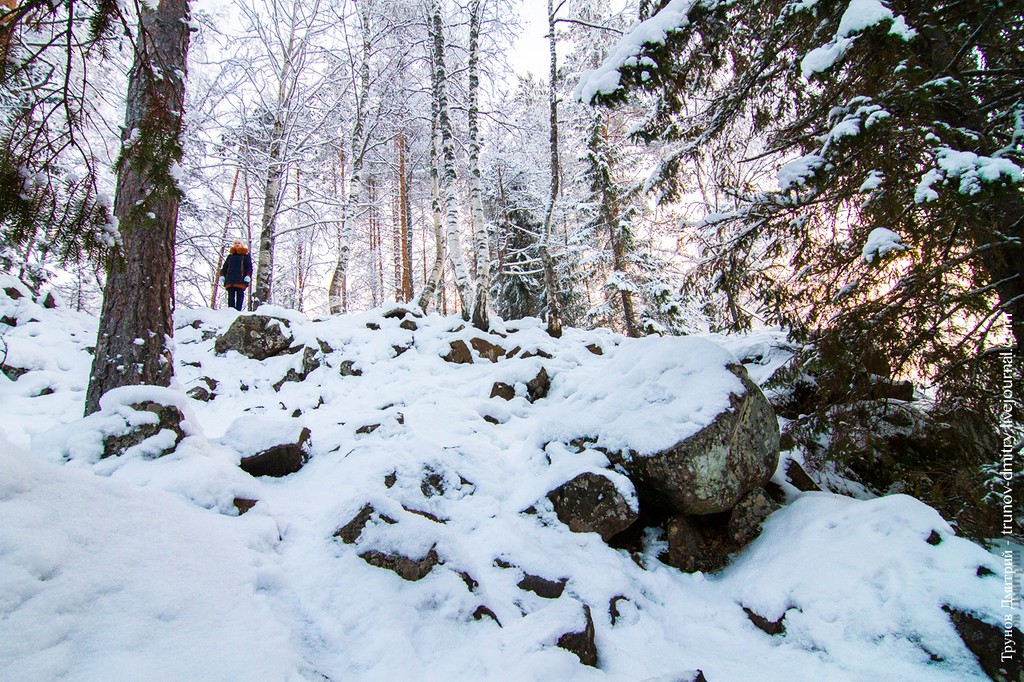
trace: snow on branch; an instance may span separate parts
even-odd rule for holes
[[[657,66],[650,57],[641,56],[645,45],[664,45],[669,34],[689,25],[689,12],[701,0],[671,0],[665,7],[650,18],[636,25],[631,31],[621,38],[598,69],[584,72],[574,92],[574,98],[585,103],[590,103],[598,95],[610,95],[621,87],[621,68],[643,65]]]

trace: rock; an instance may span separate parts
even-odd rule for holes
[[[583,630],[566,633],[560,636],[557,642],[557,646],[574,654],[579,658],[582,664],[597,667],[598,655],[595,640],[595,629],[589,605],[583,605],[585,624]]]
[[[785,473],[786,480],[799,490],[804,492],[821,491],[821,489],[814,481],[800,464],[795,460],[791,459],[787,461]]]
[[[458,364],[469,364],[473,362],[472,354],[467,344],[461,340],[450,342],[450,352],[441,358],[448,362]]]
[[[4,287],[4,293],[12,300],[18,300],[24,297],[24,294],[20,290],[15,287]]]
[[[417,331],[418,327],[415,321],[407,319],[401,322],[399,326],[403,329],[410,331]]]
[[[10,327],[16,327],[18,323],[16,318],[11,317],[6,315],[0,318],[0,324],[6,325]]]
[[[343,360],[339,367],[339,372],[341,376],[362,376],[362,371],[354,367],[354,361],[350,360]]]
[[[239,517],[251,509],[259,501],[252,499],[235,497],[233,501],[233,506],[237,509]]]
[[[442,518],[430,512],[412,507],[403,504],[402,506],[404,510],[410,513],[421,516],[439,524],[446,524],[449,519]]]
[[[205,386],[197,386],[187,391],[187,395],[193,399],[202,402],[209,402],[214,396]]]
[[[1019,651],[1015,648],[1011,655],[1004,658],[1004,644],[1021,643],[1023,634],[1019,628],[1011,626],[1006,630],[998,626],[989,624],[968,613],[947,605],[943,608],[949,615],[957,632],[969,650],[976,656],[983,671],[995,682],[1017,682],[1021,680],[1022,665]]]
[[[15,381],[29,371],[28,369],[9,366],[10,365],[0,365],[0,370],[6,377],[12,381]]]
[[[287,320],[263,315],[246,314],[237,316],[225,333],[217,337],[214,346],[215,351],[219,356],[233,349],[249,359],[262,360],[281,354],[289,348],[292,337]]]
[[[486,617],[491,619],[501,627],[501,624],[499,620],[492,610],[483,605],[479,605],[472,615],[474,620],[479,621]]]
[[[767,483],[778,463],[779,428],[773,409],[759,388],[748,378],[745,370],[739,365],[730,365],[729,369],[740,379],[746,391],[740,396],[730,395],[731,407],[716,416],[709,425],[667,450],[649,455],[624,457],[620,463],[641,492],[665,510],[681,514],[700,515],[726,511],[732,508],[747,491]]]
[[[934,528],[926,539],[926,542],[930,545],[934,546],[938,546],[942,541],[942,537]]]
[[[542,367],[536,376],[527,383],[527,390],[528,400],[532,403],[547,396],[551,385],[550,379],[545,368]]]
[[[373,432],[379,428],[382,424],[376,423],[362,426],[356,429],[356,434],[369,434]]]
[[[638,512],[607,477],[586,471],[548,493],[547,497],[552,503],[559,520],[566,524],[574,532],[598,532],[606,542],[637,520]]]
[[[420,490],[424,497],[429,498],[436,496],[443,496],[446,491],[446,486],[444,476],[440,473],[430,468],[425,468],[421,482]]]
[[[299,471],[308,459],[307,446],[311,434],[309,428],[302,428],[297,441],[278,444],[249,457],[245,457],[241,459],[240,467],[252,476],[261,476],[282,477]]]
[[[494,425],[497,425],[501,423],[496,417],[489,415],[484,415],[483,417],[484,421]],[[491,397],[494,397],[493,392]]]
[[[735,545],[737,549],[741,548],[758,536],[762,522],[772,513],[778,509],[778,505],[770,498],[765,490],[761,488],[754,488],[744,495],[731,512],[727,526],[729,537]]]
[[[58,303],[56,298],[52,292],[47,292],[41,301],[41,305],[46,309],[54,309],[58,307]]]
[[[175,435],[174,443],[154,456],[159,457],[172,452],[177,445],[185,436],[181,424],[184,420],[184,416],[176,406],[162,404],[150,401],[146,401],[129,406],[137,412],[150,412],[156,415],[158,419],[157,424],[145,423],[133,427],[125,434],[113,436],[107,436],[104,440],[104,447],[101,458],[121,455],[127,450],[158,434],[165,429],[172,431]]]
[[[784,621],[785,617],[785,613],[775,621],[771,621],[744,606],[743,610],[746,614],[748,618],[757,628],[770,635],[775,636],[785,633],[785,626]]]
[[[586,346],[587,350],[596,355],[603,355],[603,350],[597,343],[593,343]]]
[[[698,529],[689,519],[683,516],[676,516],[669,519],[666,525],[667,538],[669,547],[666,559],[666,563],[686,572],[694,572],[702,569],[705,559],[702,547],[703,539]]]
[[[358,556],[371,565],[393,571],[402,578],[408,581],[417,581],[429,574],[433,567],[439,564],[440,559],[432,547],[425,557],[418,559],[412,559],[399,554],[391,554],[373,550],[363,553]]]
[[[507,401],[511,401],[515,396],[515,390],[513,386],[503,382],[494,382],[489,398],[499,397]]]
[[[626,602],[631,601],[623,595],[617,595],[610,600],[609,605],[609,616],[611,624],[614,626],[621,615],[618,606],[620,602]]]
[[[365,324],[365,328],[372,330],[377,331],[381,329],[380,325],[376,323],[372,322],[369,322]]]
[[[290,368],[282,379],[273,385],[274,391],[279,391],[285,382],[301,382],[311,373],[321,366],[318,352],[312,348],[308,347],[302,347],[302,358],[299,368]]]
[[[539,576],[525,573],[523,578],[517,583],[517,587],[522,590],[533,592],[543,598],[552,599],[556,599],[561,596],[567,583],[567,578],[562,578],[556,581],[548,580]]]
[[[422,317],[422,315],[416,308],[396,307],[386,312],[381,316],[385,319],[406,319],[410,317]]]
[[[372,505],[366,504],[362,508],[352,519],[337,530],[332,536],[339,538],[347,544],[353,544],[357,541],[365,527],[372,517],[376,512]],[[395,520],[381,514],[380,519],[387,523],[394,524]]]
[[[504,357],[507,351],[500,346],[480,338],[474,338],[470,340],[471,346],[478,352],[480,356],[489,360],[493,363]]]

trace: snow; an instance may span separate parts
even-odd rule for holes
[[[883,227],[877,227],[872,230],[862,250],[862,257],[865,262],[870,264],[876,260],[884,258],[888,253],[896,251],[897,252],[906,250],[910,247],[902,243],[901,237],[893,231]]]
[[[856,34],[887,20],[891,22],[889,33],[897,36],[906,41],[911,40],[918,32],[908,25],[903,15],[894,16],[893,11],[880,0],[851,0],[841,18],[834,38],[825,45],[812,49],[801,61],[801,72],[804,78],[808,79],[814,74],[826,71],[834,66],[843,56],[853,43]]]
[[[620,70],[625,67],[648,66],[655,66],[654,61],[648,57],[641,57],[645,45],[664,45],[669,34],[688,25],[689,21],[688,14],[698,0],[670,0],[665,7],[648,19],[636,25],[620,39],[603,62],[597,69],[586,71],[581,75],[580,82],[574,90],[574,98],[579,101],[590,103],[597,95],[609,95],[619,89],[621,77]],[[646,77],[641,77],[645,81],[651,77],[648,71]]]
[[[170,388],[131,387],[105,395],[101,411],[81,419],[96,320],[64,309],[46,310],[26,296],[14,301],[3,289],[24,290],[9,278],[0,278],[0,316],[13,315],[18,324],[4,329],[8,366],[28,371],[0,382],[0,587],[0,671],[11,680],[201,679],[206,680],[478,680],[610,680],[685,679],[700,668],[709,680],[985,680],[941,608],[945,603],[996,623],[1002,579],[977,576],[979,565],[1002,575],[997,558],[955,534],[936,512],[908,496],[855,500],[830,494],[790,492],[794,501],[770,517],[761,536],[718,575],[684,574],[657,560],[665,537],[651,531],[639,556],[607,546],[596,534],[573,534],[553,515],[546,491],[585,471],[603,472],[635,506],[633,487],[598,447],[656,450],[708,423],[739,383],[723,364],[742,361],[757,382],[766,381],[793,353],[779,330],[737,337],[627,339],[606,330],[566,330],[561,340],[550,339],[537,319],[498,323],[494,334],[481,334],[452,317],[416,316],[414,332],[378,310],[312,322],[291,311],[266,309],[288,319],[294,341],[318,350],[319,366],[304,379],[274,387],[302,354],[253,361],[234,352],[216,357],[212,343],[239,314],[228,310],[178,310],[175,321],[176,384]],[[141,400],[177,405],[186,413],[186,435],[171,454],[156,458],[146,449],[99,459],[102,433],[150,417],[130,407]],[[299,472],[281,479],[253,478],[238,469],[239,458],[269,442],[293,438],[304,425],[312,431],[310,460]],[[409,582],[358,557],[371,549],[420,557],[433,549],[443,562],[420,581]],[[594,617],[600,669],[589,668],[555,645],[560,635],[582,625],[584,603]],[[476,336],[516,351],[511,358],[457,365],[442,360],[451,342]],[[563,597],[547,600],[516,586],[526,573],[567,582]],[[377,511],[354,545],[332,537],[368,503]],[[771,638],[749,623],[743,606],[771,619],[786,613],[786,634]],[[531,404],[525,386],[543,366],[552,378],[549,395]],[[183,394],[207,378],[217,381],[216,398],[205,404]],[[517,388],[512,401],[487,397],[495,380]],[[481,604],[491,609],[501,623],[471,617]],[[259,500],[239,517],[234,498]],[[574,437],[588,437],[595,447],[568,445]],[[608,604],[617,597],[618,617],[613,625]],[[924,541],[934,530],[943,540],[936,547]],[[342,375],[345,361],[363,374]]]
[[[939,199],[939,193],[933,188],[937,184],[948,184],[950,179],[959,179],[958,191],[962,194],[971,195],[982,192],[982,182],[989,183],[1003,181],[1016,184],[1024,183],[1024,170],[1008,158],[982,156],[970,151],[955,150],[948,147],[940,147],[934,151],[936,167],[928,170],[922,177],[915,191],[915,202],[919,204]]]
[[[822,156],[815,154],[807,154],[783,165],[777,172],[777,178],[780,190],[784,192],[804,185],[813,177],[815,173],[825,162]]]

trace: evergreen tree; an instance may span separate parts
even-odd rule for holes
[[[734,209],[706,217],[703,233],[718,236],[701,255],[732,305],[732,327],[746,327],[755,313],[769,323],[784,325],[806,349],[800,366],[815,373],[814,409],[820,421],[837,415],[832,406],[880,398],[879,383],[910,375],[935,386],[940,414],[958,411],[958,419],[995,426],[995,350],[1009,340],[1024,341],[1024,149],[1024,52],[1024,4],[1016,0],[914,2],[869,0],[817,2],[673,0],[661,3],[648,21],[623,38],[602,67],[584,76],[577,91],[581,99],[608,104],[623,101],[629,91],[650,92],[655,102],[637,137],[673,146],[655,179],[665,199],[675,200],[691,190],[686,172],[739,137],[763,136],[766,150],[756,158],[733,158],[737,165],[768,160],[775,164],[777,186],[722,188],[736,199]],[[974,463],[990,443],[972,437],[966,446]],[[756,301],[758,311],[743,309],[743,300]]]

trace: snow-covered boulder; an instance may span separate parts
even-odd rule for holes
[[[728,406],[697,432],[666,449],[647,455],[630,454],[622,457],[620,463],[637,485],[659,505],[667,510],[682,514],[702,515],[728,511],[749,491],[766,484],[777,467],[780,435],[774,410],[759,388],[750,380],[741,365],[730,365],[728,369],[742,382],[742,392],[730,393]]]
[[[258,360],[263,360],[280,354],[288,349],[291,345],[293,337],[290,327],[290,323],[287,319],[258,314],[238,316],[226,331],[216,339],[214,348],[217,354],[223,354],[233,349],[247,358]]]
[[[285,419],[254,416],[245,416],[234,421],[220,442],[241,454],[240,468],[253,476],[283,477],[299,471],[309,458],[311,431],[299,419]]]
[[[575,532],[598,532],[603,540],[607,541],[637,520],[639,509],[634,495],[626,495],[606,476],[586,471],[548,493],[547,497],[551,502],[559,519]]]

